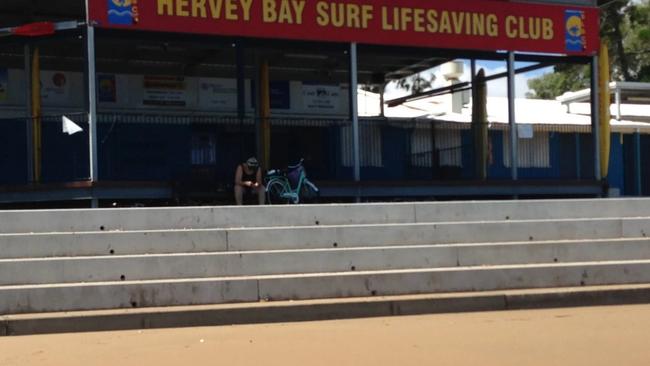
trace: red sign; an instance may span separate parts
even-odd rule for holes
[[[97,27],[141,30],[209,34],[218,35],[374,44],[481,50],[505,50],[562,54],[593,55],[599,49],[599,15],[598,8],[520,3],[492,0],[344,0],[334,1],[302,0],[89,0],[90,19]]]

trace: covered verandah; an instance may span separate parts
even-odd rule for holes
[[[357,107],[359,85],[369,85],[381,90],[386,84],[429,69],[454,59],[503,61],[509,71],[486,77],[508,79],[511,127],[515,125],[514,78],[516,73],[565,62],[591,64],[593,75],[597,75],[598,61],[592,51],[540,55],[533,50],[468,48],[464,44],[435,48],[418,44],[398,44],[393,40],[360,38],[352,32],[347,43],[340,32],[333,36],[294,33],[290,36],[235,30],[235,34],[177,28],[157,29],[144,23],[109,25],[103,4],[86,23],[80,1],[66,1],[65,11],[43,8],[37,16],[20,14],[5,19],[8,32],[32,20],[45,20],[54,23],[54,32],[27,37],[14,34],[2,38],[4,68],[22,69],[25,75],[36,75],[37,70],[63,70],[80,83],[72,90],[63,91],[71,101],[47,104],[36,114],[30,78],[23,76],[23,103],[2,106],[4,123],[22,126],[11,140],[24,156],[23,173],[0,189],[0,203],[86,200],[98,205],[121,200],[158,200],[171,203],[179,191],[190,197],[228,196],[233,165],[256,153],[267,167],[283,166],[299,156],[309,155],[307,168],[314,180],[323,186],[323,195],[335,199],[383,199],[391,197],[510,197],[522,195],[601,195],[598,144],[594,143],[594,177],[534,180],[520,179],[517,164],[517,128],[509,128],[512,167],[509,180],[464,176],[453,177],[381,174],[378,169],[362,165],[364,123],[382,127],[388,137],[395,122],[384,118],[359,119]],[[53,138],[48,142],[35,140],[33,128],[57,130],[64,114],[84,128],[83,134]],[[390,101],[393,106],[426,96],[457,92],[477,86],[470,81]],[[388,165],[407,164],[410,157],[396,156],[395,151],[385,148],[379,159],[392,161]],[[201,88],[210,88],[212,98],[202,98]],[[9,1],[1,5],[8,10],[20,3]],[[593,105],[598,105],[598,92],[591,95]],[[56,158],[57,151],[68,151],[66,156]],[[140,8],[140,17],[147,16],[147,8]],[[162,90],[148,85],[166,83]],[[529,64],[517,71],[516,62]],[[597,128],[593,131],[594,141],[598,141]]]

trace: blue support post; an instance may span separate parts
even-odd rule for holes
[[[24,46],[24,56],[25,92],[26,110],[25,108],[26,118],[25,122],[26,130],[26,140],[27,182],[32,183],[34,182],[33,151],[33,142],[32,137],[33,133],[32,118],[32,106],[31,102],[32,98],[31,82],[32,78],[31,63],[32,63],[31,56],[31,48],[29,44]]]
[[[641,171],[642,167],[641,162],[641,137],[640,132],[641,131],[637,130],[634,135],[635,139],[635,145],[634,143],[635,153],[635,168],[634,172],[635,182],[635,192],[637,196],[642,196],[643,192],[642,191],[642,173]]]
[[[235,43],[236,59],[237,92],[237,111],[239,126],[239,161],[242,161],[247,158],[244,155],[244,146],[243,127],[245,116],[245,65],[244,48],[240,39]]]
[[[581,150],[580,139],[580,135],[579,133],[575,133],[575,139],[576,159],[576,177],[579,181],[582,177],[581,176]]]

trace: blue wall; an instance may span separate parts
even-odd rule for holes
[[[84,130],[73,135],[69,135],[62,132],[62,125],[60,120],[43,121],[42,128],[42,179],[44,183],[59,182],[67,182],[85,180],[89,179],[89,154],[88,129],[87,125],[79,124]]]
[[[141,181],[185,181],[192,175],[191,156],[191,143],[193,132],[210,133],[216,137],[217,149],[217,163],[207,168],[215,181],[231,182],[235,166],[255,150],[255,136],[251,127],[244,130],[244,137],[240,138],[239,129],[231,126],[170,124],[101,123],[98,130],[98,149],[101,180]],[[274,128],[273,137],[274,167],[283,167],[297,156],[307,157],[306,166],[311,177],[317,180],[352,180],[352,168],[341,166],[341,149],[340,126],[308,127]],[[393,180],[442,179],[453,180],[474,178],[474,170],[471,131],[461,130],[463,168],[445,167],[431,168],[410,166],[411,154],[410,138],[412,129],[383,126],[381,134],[382,167],[363,167],[361,172],[363,180]],[[69,136],[62,133],[60,121],[51,121],[43,124],[43,182],[62,182],[88,179],[88,144],[87,125],[82,125],[84,132]],[[549,133],[550,168],[519,168],[520,179],[593,179],[593,160],[592,137],[588,134],[564,133]],[[0,184],[22,184],[27,182],[26,161],[26,128],[24,120],[0,120],[4,133],[0,134]],[[626,135],[622,144],[620,134],[612,134],[609,181],[611,187],[619,188],[622,194],[634,194],[633,170],[635,166],[633,135]],[[503,164],[503,131],[491,131],[489,135],[492,144],[493,164],[489,165],[488,179],[505,180],[510,179],[510,169]],[[650,136],[642,136],[642,166],[650,165]],[[642,178],[644,194],[650,194],[650,170],[645,169]]]
[[[27,173],[26,122],[23,120],[11,120],[1,119],[0,122],[0,157],[0,184],[24,184],[27,180]]]
[[[624,149],[624,145],[621,140],[621,133],[612,133],[611,140],[610,156],[609,167],[608,182],[611,188],[618,188],[622,195],[627,194],[625,187],[625,172]],[[634,165],[629,165],[631,171],[634,169]]]
[[[118,123],[114,125],[106,124],[100,124],[98,136],[98,153],[100,157],[100,179],[108,180],[147,181],[155,180],[168,181],[188,174],[190,169],[190,149],[191,133],[189,125],[177,124],[122,124]]]

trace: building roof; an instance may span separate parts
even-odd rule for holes
[[[521,98],[515,101],[517,123],[533,125],[535,129],[562,132],[568,132],[572,131],[585,132],[589,130],[591,124],[590,103],[574,102],[570,111],[558,100],[525,99]],[[423,121],[430,120],[445,122],[460,123],[470,125],[472,118],[472,111],[471,102],[465,105],[460,113],[451,113],[450,99],[443,96],[423,99],[392,108],[385,107],[385,116],[391,118],[409,118]],[[621,104],[621,120],[612,119],[610,123],[614,132],[632,133],[638,130],[642,133],[650,134],[650,104]],[[508,123],[508,103],[506,97],[488,97],[488,120],[493,128],[504,128]],[[369,93],[360,94],[359,113],[363,116],[377,116],[379,112],[379,96]],[[616,106],[612,104],[612,114],[614,117]]]
[[[616,81],[609,84],[610,93],[615,96],[618,95],[621,103],[634,104],[650,104],[650,83],[636,82],[624,82]],[[557,98],[561,103],[568,106],[577,102],[589,102],[591,92],[589,88],[574,92],[568,92]],[[616,100],[611,101],[616,102]]]

